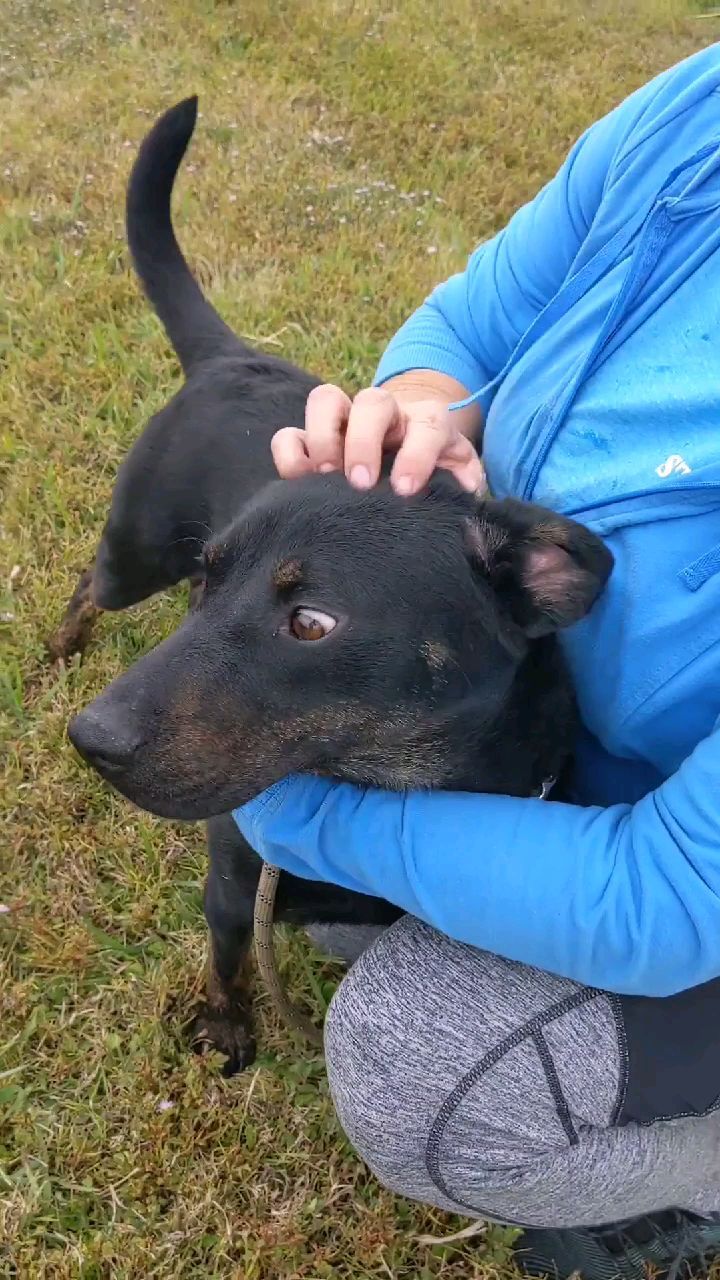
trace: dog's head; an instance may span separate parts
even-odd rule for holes
[[[600,540],[580,525],[526,503],[475,499],[440,475],[415,499],[399,499],[386,484],[362,494],[334,475],[270,484],[223,534],[206,545],[204,601],[175,634],[145,656],[70,723],[70,740],[97,771],[137,805],[163,816],[197,819],[228,811],[290,772],[314,771],[396,789],[463,786],[524,795],[538,746],[539,702],[565,681],[551,634],[585,615],[607,580],[613,561]],[[543,732],[550,740],[559,726],[546,725]]]

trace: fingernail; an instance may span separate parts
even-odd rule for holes
[[[395,491],[401,496],[408,496],[412,494],[415,488],[415,483],[412,477],[408,476],[400,476],[394,483]]]
[[[327,462],[320,465],[319,470],[320,474],[326,474],[335,470],[336,469],[334,464],[330,462]]]
[[[362,465],[356,465],[351,469],[349,477],[351,484],[358,488],[365,489],[371,487],[371,477],[368,468]]]

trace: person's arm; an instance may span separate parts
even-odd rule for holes
[[[716,83],[718,56],[679,64],[638,90],[592,126],[576,142],[558,172],[532,200],[516,212],[505,228],[474,251],[464,270],[438,286],[392,338],[377,368],[374,384],[386,386],[416,369],[437,371],[451,377],[475,394],[502,371],[523,335],[571,273],[609,185],[622,173],[626,158],[648,134],[659,133],[666,112],[677,110],[682,118],[675,127],[688,133],[689,154],[693,150],[692,110],[682,111],[684,96],[705,95],[703,119],[710,117],[715,109],[704,83],[708,65]],[[632,199],[644,198],[642,184],[635,182],[628,194],[627,218],[633,215]],[[482,407],[486,412],[488,397],[481,397]],[[658,147],[650,143],[654,161]]]
[[[720,976],[720,735],[719,731],[702,743],[671,779],[632,807],[582,808],[539,800],[443,793],[390,794],[309,777],[286,779],[234,814],[239,827],[264,859],[301,876],[329,881],[386,899],[457,940],[583,983],[622,993],[662,997]]]

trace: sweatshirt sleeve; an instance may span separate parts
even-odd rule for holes
[[[444,793],[392,794],[306,776],[287,779],[235,813],[239,827],[263,858],[298,875],[327,881],[386,899],[457,940],[586,984],[625,994],[666,996],[720,976],[720,731],[701,743],[673,777],[632,807],[586,808],[528,799]]]
[[[678,64],[642,87],[589,129],[576,142],[556,176],[510,220],[505,228],[474,251],[463,271],[440,284],[391,339],[375,374],[376,385],[412,369],[428,368],[454,377],[473,394],[499,376],[520,340],[566,280],[590,230],[606,190],[647,143],[654,155],[665,148],[663,130],[690,128],[698,99],[704,97],[706,114],[714,105],[708,95],[720,79],[720,53],[717,47]],[[642,181],[630,184],[636,201],[644,194]]]

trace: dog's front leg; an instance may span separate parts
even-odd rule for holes
[[[211,842],[211,864],[205,891],[205,914],[210,934],[210,944],[206,975],[206,999],[193,1025],[192,1044],[200,1051],[212,1047],[227,1058],[222,1074],[230,1076],[246,1068],[254,1060],[256,1048],[252,1022],[250,987],[254,894],[250,885],[234,880],[230,862],[223,856],[213,855]]]
[[[227,1078],[243,1070],[253,1062],[256,1050],[250,1005],[250,969],[249,958],[251,935],[240,944],[238,940],[220,939],[212,932],[206,974],[206,999],[193,1025],[192,1036],[193,1047],[201,1052],[212,1048],[227,1058],[221,1073]]]
[[[94,603],[92,595],[93,571],[94,565],[82,572],[59,626],[47,642],[47,648],[51,661],[67,661],[74,653],[82,653],[87,645],[95,622],[101,611]]]

